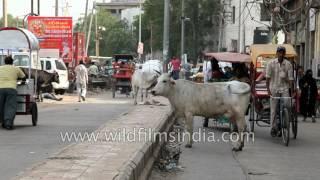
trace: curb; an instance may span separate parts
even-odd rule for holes
[[[158,157],[161,148],[165,141],[164,140],[163,136],[159,137],[159,134],[157,134],[156,140],[152,142],[145,142],[141,149],[134,153],[134,154],[126,164],[120,169],[119,170],[119,174],[115,177],[112,179],[117,180],[143,180],[148,178],[151,172],[154,163]],[[155,132],[163,133],[164,132],[169,132],[169,131],[172,127],[175,121],[174,119],[173,121],[173,113],[174,112],[170,111],[164,117],[161,121],[161,123],[155,130]]]

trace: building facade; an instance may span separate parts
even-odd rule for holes
[[[240,0],[223,0],[222,3],[224,6],[224,10],[222,15],[221,34],[220,32],[221,37],[220,41],[222,42],[219,48],[223,51],[236,52],[244,52],[248,51],[248,46],[255,43],[262,44],[271,42],[272,38],[270,29],[271,25],[271,17],[265,12],[263,3],[258,1]]]

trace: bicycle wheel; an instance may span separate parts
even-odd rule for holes
[[[298,131],[298,121],[297,112],[294,110],[293,109],[292,116],[292,128],[293,138],[296,139]]]
[[[284,108],[283,110],[281,126],[282,135],[282,139],[285,146],[288,146],[289,145],[290,135],[290,119],[289,112],[287,108]]]

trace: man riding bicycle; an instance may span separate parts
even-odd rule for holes
[[[293,70],[292,65],[289,61],[285,59],[286,51],[285,47],[279,46],[277,49],[277,58],[272,60],[267,64],[266,73],[267,85],[268,93],[270,96],[277,97],[289,97],[291,93],[289,91],[292,86],[294,78],[293,75]],[[276,135],[281,136],[281,132],[279,128],[277,125],[276,121],[277,101],[279,100],[271,98],[270,103],[270,110],[271,118],[270,116],[271,132],[271,136],[275,137]],[[286,107],[289,104],[286,99],[285,103]]]

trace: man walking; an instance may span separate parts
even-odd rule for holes
[[[80,61],[78,66],[75,69],[76,76],[76,80],[78,96],[78,102],[85,101],[86,93],[87,90],[86,90],[88,82],[88,74],[87,69],[84,64],[83,61]]]
[[[0,67],[0,122],[2,123],[2,127],[8,130],[12,130],[13,128],[17,107],[17,90],[16,92],[17,82],[18,78],[25,78],[25,75],[20,68],[13,66],[13,60],[11,56],[7,56],[4,61],[5,61],[5,65],[1,66]]]
[[[286,53],[286,48],[281,46],[277,48],[277,58],[273,60],[272,60],[267,64],[266,73],[267,85],[268,93],[270,96],[277,97],[281,96],[284,97],[289,97],[290,94],[289,91],[292,86],[294,78],[293,75],[293,71],[292,66],[290,62],[284,58]],[[276,120],[276,111],[278,99],[273,99],[271,98],[270,106],[271,114],[271,136],[275,137],[276,135],[281,136],[281,132],[277,125]],[[285,105],[288,106],[288,100],[285,100]]]
[[[172,67],[172,76],[174,80],[175,80],[179,79],[179,75],[181,66],[181,62],[178,58],[174,57],[173,57],[171,61]]]

